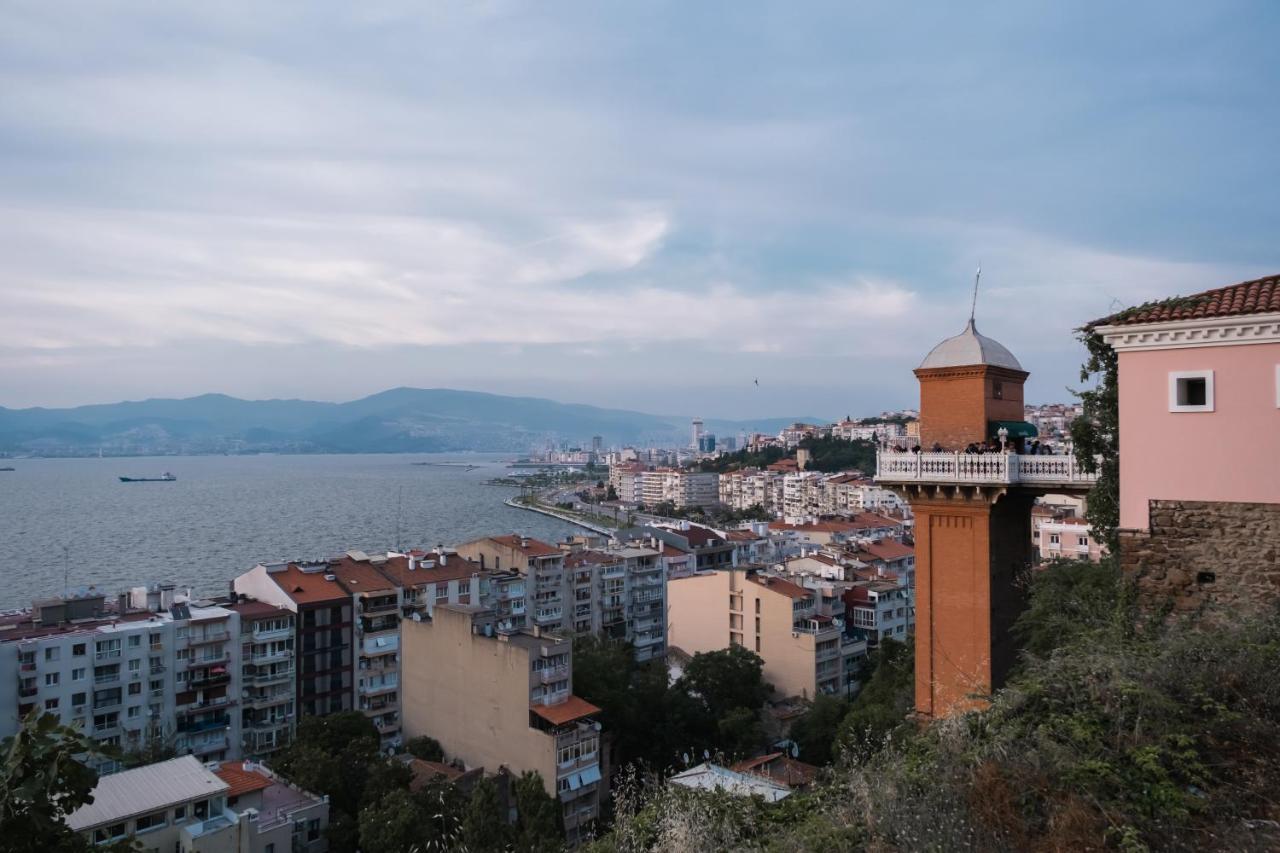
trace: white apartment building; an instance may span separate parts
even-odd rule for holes
[[[535,626],[542,630],[567,634],[572,631],[571,617],[567,616],[568,587],[564,566],[564,552],[558,547],[523,536],[514,534],[505,536],[487,537],[457,546],[456,551],[462,557],[478,564],[482,571],[518,573],[520,579],[494,577],[490,579],[493,608],[498,612],[499,620],[511,623],[513,628],[523,625]],[[523,595],[522,606],[516,607],[513,597],[517,591]]]
[[[845,593],[846,607],[853,627],[863,632],[870,646],[875,646],[881,640],[891,638],[905,643],[914,626],[914,601],[912,589],[898,582],[883,580],[876,580],[856,584]]]
[[[231,603],[227,607],[240,615],[241,683],[243,688],[241,706],[242,752],[247,758],[262,759],[290,743],[296,730],[296,674],[294,648],[295,613],[265,602],[247,601]]]
[[[665,563],[661,549],[612,543],[605,548],[588,548],[569,552],[564,561],[570,587],[570,605],[572,609],[572,629],[575,634],[595,634],[632,642],[638,662],[665,656],[666,645],[666,590]]]
[[[205,766],[192,756],[185,756],[101,777],[93,791],[93,801],[68,815],[65,823],[97,845],[130,839],[142,850],[181,853],[322,853],[329,848],[325,835],[329,821],[329,800],[300,789],[258,765],[238,762]]]
[[[229,609],[192,602],[170,583],[137,588],[108,605],[106,597],[91,588],[62,597],[35,602],[32,609],[0,618],[0,682],[18,686],[9,706],[0,710],[0,738],[14,734],[27,713],[34,709],[56,714],[64,725],[78,725],[97,740],[128,752],[158,744],[211,761],[240,755],[240,714],[232,712],[240,697],[239,615]],[[110,762],[98,766],[103,773],[118,769]]]
[[[781,513],[783,504],[783,488],[784,476],[781,472],[752,469],[744,469],[719,475],[720,502],[731,509],[744,510],[759,506],[766,512],[775,516]]]

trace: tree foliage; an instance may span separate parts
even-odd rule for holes
[[[427,761],[440,762],[444,760],[444,752],[440,743],[436,739],[423,735],[408,740],[405,744],[405,748],[408,753],[416,758]]]
[[[505,815],[501,814],[501,806],[496,784],[486,777],[477,783],[464,810],[461,827],[461,836],[464,848],[472,853],[506,850],[513,840],[511,828],[506,822]]]
[[[816,765],[827,765],[835,758],[832,751],[841,723],[851,707],[850,702],[838,697],[820,693],[814,699],[805,713],[791,725],[789,737],[799,747],[799,760]]]
[[[514,791],[517,811],[516,836],[515,848],[522,853],[550,853],[561,850],[564,845],[558,801],[546,793],[540,773],[527,771],[514,781]]]
[[[1023,651],[1039,657],[1086,635],[1113,630],[1128,630],[1134,614],[1126,607],[1129,600],[1114,557],[1108,556],[1098,563],[1081,560],[1055,559],[1033,573],[1028,598],[1028,606],[1014,626],[1014,636]]]
[[[914,644],[900,642],[887,638],[881,640],[871,656],[872,672],[840,724],[836,747],[856,758],[864,757],[883,747],[892,738],[907,738],[914,732],[907,718],[914,705]]]
[[[1118,552],[1117,529],[1119,525],[1119,462],[1118,355],[1095,330],[1087,327],[1078,331],[1078,338],[1086,347],[1089,356],[1081,369],[1080,380],[1086,383],[1096,376],[1098,381],[1094,388],[1077,392],[1084,412],[1072,422],[1071,433],[1075,453],[1085,471],[1098,473],[1099,477],[1088,496],[1086,515],[1094,535],[1113,554]]]
[[[765,703],[769,690],[762,677],[763,659],[741,645],[732,645],[725,649],[696,654],[684,669],[678,685],[700,700],[711,717],[719,721],[737,708],[758,709]]]
[[[97,772],[82,761],[83,757],[119,759],[119,754],[99,744],[76,728],[61,725],[57,715],[32,711],[23,721],[17,733],[0,743],[4,756],[4,765],[0,781],[0,849],[14,853],[47,853],[51,851],[121,851],[134,849],[128,840],[108,847],[94,845],[66,825],[65,818],[78,808],[93,801],[92,792],[99,778]]]

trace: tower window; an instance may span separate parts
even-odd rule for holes
[[[1169,373],[1169,412],[1214,412],[1214,380],[1213,371],[1185,371]]]
[[[998,400],[1003,399],[1003,385],[1002,381],[995,380],[997,381],[993,381],[993,398]]]

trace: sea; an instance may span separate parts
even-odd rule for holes
[[[511,475],[509,454],[468,454],[272,455],[0,460],[17,470],[0,473],[0,610],[29,606],[33,599],[60,594],[63,589],[94,586],[110,595],[151,580],[171,580],[198,595],[224,595],[234,577],[262,561],[324,557],[354,549],[373,554],[391,549],[456,544],[482,536],[517,532],[551,542],[582,531],[557,519],[503,505],[519,489],[485,484],[491,478]],[[120,482],[119,476],[157,477],[167,471],[178,477],[175,482]]]

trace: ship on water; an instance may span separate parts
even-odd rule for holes
[[[122,482],[169,482],[176,481],[177,477],[173,474],[169,472],[165,472],[160,477],[132,477],[120,476],[119,479]]]

